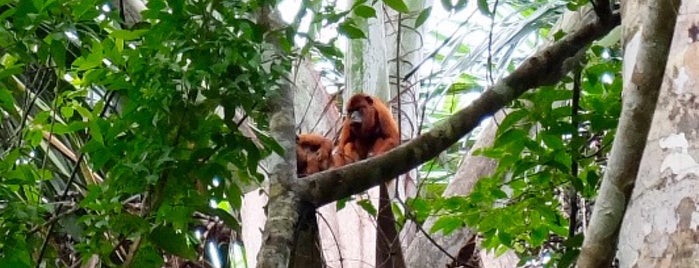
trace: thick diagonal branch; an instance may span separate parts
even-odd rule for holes
[[[620,18],[615,15],[613,19],[597,20],[586,25],[524,61],[514,72],[490,88],[469,106],[461,110],[428,132],[381,156],[365,160],[337,169],[330,170],[312,175],[291,185],[302,198],[318,206],[359,193],[399,175],[436,156],[469,132],[479,124],[481,120],[491,115],[528,90],[541,86],[555,83],[577,63],[570,60],[577,53],[586,48],[595,40],[604,36],[620,23]]]

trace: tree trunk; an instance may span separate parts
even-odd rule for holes
[[[641,162],[637,179],[619,235],[619,251],[618,256],[620,267],[699,267],[699,223],[697,203],[699,199],[699,164],[697,127],[699,113],[695,98],[699,92],[699,62],[696,57],[699,53],[699,3],[695,1],[683,1],[679,11],[675,10],[662,19],[667,20],[676,14],[678,15],[667,64],[665,77]],[[671,5],[660,0],[658,4]],[[635,43],[633,38],[627,47]],[[641,72],[635,72],[633,78]],[[653,65],[657,68],[664,65]]]
[[[288,186],[296,179],[296,150],[294,104],[294,91],[292,85],[287,81],[279,81],[278,95],[270,99],[268,104],[272,113],[269,122],[270,134],[285,151],[281,156],[273,152],[266,161],[270,172],[267,180],[269,184],[268,192],[268,200],[266,210],[267,218],[262,236],[262,245],[257,257],[257,267],[270,268],[276,267],[281,268],[289,266],[293,249],[295,249],[294,238],[299,236],[297,230],[302,206],[300,196],[295,192],[290,190]],[[268,31],[279,28],[282,24],[270,6],[263,6],[258,17],[258,22],[262,28]],[[270,43],[277,45],[277,40],[271,39]],[[277,48],[276,53],[283,53]],[[267,38],[275,38],[271,36]]]
[[[585,237],[582,250],[577,262],[578,267],[608,267],[612,263],[615,253],[613,249],[616,244],[621,221],[634,184],[648,133],[664,72],[679,4],[679,0],[663,0],[661,1],[627,1],[623,15],[625,23],[640,22],[640,26],[624,24],[624,40],[625,46],[623,105],[618,127],[608,164]],[[632,17],[642,18],[625,20]]]
[[[327,137],[334,137],[339,128],[340,115],[334,101],[320,82],[319,74],[314,69],[310,61],[304,60],[298,66],[294,75],[294,104],[297,133],[306,133],[311,132],[318,133]],[[257,263],[256,257],[259,251],[262,241],[262,232],[266,218],[263,207],[267,204],[267,193],[258,188],[245,194],[241,210],[242,230],[242,240],[244,241],[247,264],[251,267],[255,267]],[[322,247],[322,255],[326,264],[332,267],[338,267],[341,254],[337,253],[339,241],[335,239],[339,233],[339,223],[335,212],[336,208],[334,203],[318,208],[319,215],[316,222],[320,235]],[[305,245],[319,249],[318,244]],[[312,230],[314,223],[306,221]]]

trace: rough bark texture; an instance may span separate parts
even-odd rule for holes
[[[296,246],[293,242],[299,234],[295,232],[299,222],[299,213],[301,209],[301,200],[296,192],[290,190],[287,186],[297,180],[296,173],[296,141],[295,137],[294,92],[291,84],[283,80],[276,91],[276,95],[272,96],[268,104],[272,113],[270,120],[270,134],[284,150],[283,155],[272,154],[266,161],[269,168],[269,175],[268,180],[269,184],[267,210],[267,219],[262,236],[262,246],[257,256],[257,267],[271,268],[276,267],[287,267],[290,262],[292,249]],[[270,7],[263,7],[258,18],[258,22],[264,30],[278,29],[281,24],[277,16],[273,15]],[[275,44],[274,36],[268,36],[270,43]],[[275,53],[283,53],[279,51]]]
[[[316,208],[311,205],[306,203],[302,203],[301,206],[299,221],[295,230],[295,234],[289,267],[298,268],[317,268],[324,267],[324,263],[321,252],[321,246],[319,234],[318,223],[316,216]]]
[[[658,1],[640,1],[636,6],[641,9],[632,14],[628,13],[623,15],[642,16],[641,26],[625,28],[636,32],[623,34],[630,39],[625,41],[625,52],[623,106],[609,161],[584,241],[582,250],[577,262],[578,267],[607,267],[612,263],[615,253],[613,249],[616,244],[621,221],[633,188],[646,140],[662,80],[680,0],[660,0]]]
[[[699,62],[696,58],[699,54],[699,1],[682,1],[682,6],[679,10],[667,64],[665,79],[662,87],[635,185],[620,231],[618,256],[620,267],[699,267],[699,210],[697,206],[699,198],[699,106],[696,99],[699,94]]]
[[[304,59],[297,67],[294,74],[294,103],[297,133],[306,133],[311,132],[321,134],[327,137],[333,137],[338,130],[340,118],[339,111],[331,97],[321,83],[319,75],[315,70],[311,62]],[[245,245],[247,262],[250,267],[256,266],[257,262],[256,257],[260,249],[263,229],[266,218],[263,207],[267,204],[267,194],[258,188],[245,194],[241,210],[242,229],[242,238]],[[350,233],[339,223],[339,219],[355,219],[359,217],[348,212],[336,213],[335,203],[331,203],[318,209],[319,215],[317,219],[325,263],[332,267],[339,267],[340,256],[346,255],[339,251],[343,244],[348,243],[341,239],[339,234]]]
[[[272,111],[276,111],[270,121],[270,135],[286,150],[283,156],[273,154],[268,161],[270,167],[269,184],[267,210],[267,219],[262,236],[262,246],[257,257],[257,267],[287,267],[291,256],[296,227],[298,224],[301,201],[298,195],[283,185],[296,178],[295,145],[293,97],[293,92],[290,86],[283,86],[278,97],[272,107]]]
[[[526,60],[510,75],[491,87],[469,106],[461,110],[430,131],[378,157],[357,162],[341,168],[314,174],[296,183],[293,187],[303,198],[317,205],[322,205],[366,190],[405,172],[435,156],[469,132],[484,118],[492,115],[506,104],[531,88],[555,83],[569,70],[563,67],[568,65],[568,60],[593,41],[605,35],[620,22],[616,16],[606,23],[598,21],[587,24]]]

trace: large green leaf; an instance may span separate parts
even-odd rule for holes
[[[194,248],[190,246],[184,233],[175,231],[173,228],[161,225],[152,230],[148,237],[153,244],[166,251],[184,258],[192,260],[196,257],[196,253]]]
[[[384,4],[397,11],[403,13],[408,13],[409,11],[408,7],[403,0],[383,0]]]

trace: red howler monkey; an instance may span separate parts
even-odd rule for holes
[[[364,94],[356,94],[349,99],[346,110],[347,113],[339,139],[337,153],[334,157],[335,166],[341,166],[349,163],[385,153],[398,145],[400,137],[397,124],[386,105],[378,98]],[[376,252],[376,267],[405,267],[403,256],[388,193],[388,187],[381,183],[377,221]]]
[[[337,165],[339,166],[343,165],[383,153],[397,146],[399,142],[399,136],[398,127],[389,110],[383,102],[377,98],[364,94],[359,93],[351,97],[346,108],[347,116],[343,123],[343,127],[339,138],[338,147],[343,161]]]
[[[292,257],[289,261],[288,267],[322,267],[324,262],[320,250],[320,243],[319,230],[316,215],[316,208],[309,203],[303,202],[299,211],[299,221],[294,234],[296,242],[292,250]],[[328,169],[332,166],[332,141],[320,135],[307,133],[296,136],[297,172],[298,177],[302,177]]]
[[[326,170],[332,166],[332,141],[329,139],[317,134],[307,133],[298,135],[296,139],[297,146],[296,150],[297,156],[297,175],[300,177]]]

